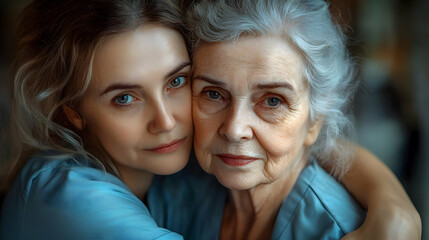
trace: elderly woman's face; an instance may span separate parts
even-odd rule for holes
[[[229,42],[205,44],[198,48],[194,55],[193,100],[193,114],[195,130],[194,142],[197,159],[204,170],[209,173],[214,174],[223,185],[231,189],[248,189],[263,183],[271,183],[287,172],[292,163],[305,157],[306,147],[311,145],[315,141],[320,127],[310,124],[309,117],[309,88],[306,84],[303,74],[303,64],[297,51],[282,38],[275,36],[266,36],[262,37],[242,38],[235,43]]]

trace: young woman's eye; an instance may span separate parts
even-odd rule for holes
[[[276,97],[268,97],[265,101],[268,106],[272,107],[276,107],[281,104],[281,99],[280,99]]]
[[[116,103],[120,104],[121,105],[127,104],[133,101],[134,99],[134,97],[129,94],[124,94],[122,95],[121,95],[115,98]]]
[[[206,94],[209,99],[216,100],[220,98],[221,96],[221,94],[217,91],[212,90],[208,90],[207,92],[206,90]]]
[[[169,84],[168,88],[178,88],[180,87],[185,83],[186,79],[184,76],[181,76],[177,77],[170,81]]]

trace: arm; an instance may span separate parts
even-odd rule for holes
[[[358,147],[353,164],[342,180],[345,186],[363,207],[368,210],[367,216],[364,223],[360,228],[344,237],[343,240],[358,239],[421,239],[422,226],[420,217],[404,189],[393,173],[379,160],[372,154],[361,147]]]

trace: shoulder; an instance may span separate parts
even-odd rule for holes
[[[282,205],[277,218],[275,229],[273,233],[273,238],[276,239],[289,235],[299,239],[307,239],[311,238],[324,239],[338,239],[350,232],[356,229],[363,223],[365,216],[365,212],[343,186],[314,162],[305,168],[298,179],[291,192],[285,200]]]
[[[346,189],[345,187],[326,172],[318,165],[314,164],[313,166],[318,173],[313,182],[309,185],[311,189],[309,196],[317,199],[323,207],[322,210],[327,212],[334,220],[342,230],[345,233],[351,232],[357,228],[362,224],[365,217],[365,212],[353,197]]]
[[[85,198],[98,192],[102,192],[106,193],[112,190],[119,190],[122,192],[129,192],[127,186],[118,178],[100,169],[94,168],[88,159],[80,158],[73,158],[68,156],[50,152],[46,153],[47,152],[37,155],[30,159],[17,178],[13,188],[19,190],[22,199],[27,202],[32,200],[36,196],[54,197],[59,201],[67,201],[79,194],[80,199]],[[84,195],[81,193],[89,193]]]
[[[94,168],[84,159],[75,160],[70,158],[51,155],[33,157],[26,165],[6,197],[2,211],[2,227],[1,231],[2,237],[24,239],[29,236],[33,239],[55,238],[69,236],[65,239],[89,238],[132,239],[139,239],[143,236],[149,239],[172,235],[180,239],[180,236],[158,227],[152,218],[147,208],[139,199],[135,197],[124,183],[114,176],[99,169]]]

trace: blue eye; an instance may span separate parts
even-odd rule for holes
[[[168,88],[177,88],[181,86],[185,83],[185,78],[184,76],[181,76],[177,77],[171,81],[170,82]]]
[[[125,94],[120,96],[116,98],[115,97],[115,101],[119,104],[126,104],[132,102],[134,99],[134,97],[129,94]]]
[[[278,106],[281,102],[282,101],[278,98],[276,97],[270,97],[266,99],[266,102],[269,106],[274,107]]]
[[[218,91],[208,90],[206,94],[207,94],[208,98],[213,99],[215,100],[220,98],[221,96],[219,92]]]

